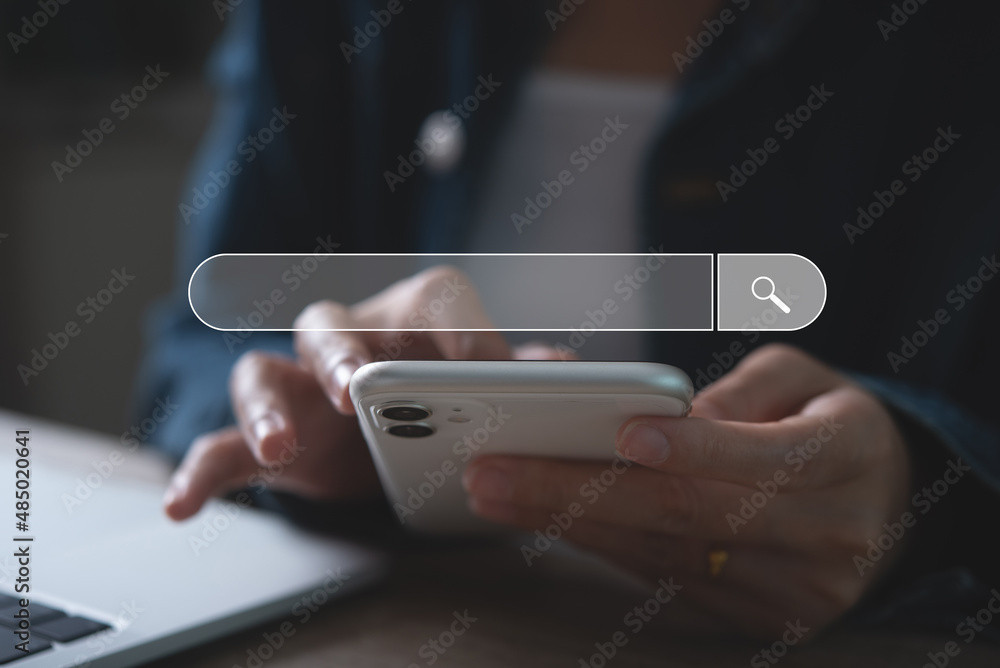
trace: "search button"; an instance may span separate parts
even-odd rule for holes
[[[826,304],[827,288],[824,276],[816,264],[807,258],[796,254],[719,254],[717,274],[717,327],[719,331],[792,331],[804,328],[817,319]]]

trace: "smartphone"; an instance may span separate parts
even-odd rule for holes
[[[434,533],[462,533],[486,531],[495,526],[472,515],[460,480],[465,466],[480,454],[497,454],[613,461],[616,432],[627,419],[641,415],[680,417],[688,414],[694,389],[686,373],[669,365],[641,362],[525,361],[386,361],[364,365],[352,376],[350,394],[386,494],[400,523],[415,530]]]

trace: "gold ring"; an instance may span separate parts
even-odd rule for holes
[[[729,552],[724,549],[713,549],[708,551],[707,555],[708,565],[708,570],[711,577],[718,577],[729,558]]]

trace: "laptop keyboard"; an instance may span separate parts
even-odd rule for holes
[[[4,664],[12,662],[24,657],[31,656],[48,649],[52,646],[50,642],[40,637],[32,636],[30,644],[30,651],[26,653],[16,649],[14,645],[18,642],[18,638],[14,635],[11,629],[3,628],[0,634],[3,638],[3,644],[0,648],[0,664]]]
[[[108,625],[82,616],[71,616],[59,609],[34,602],[29,606],[31,627],[30,652],[25,653],[15,647],[19,640],[15,633],[18,620],[13,616],[19,609],[18,598],[0,593],[0,638],[3,638],[0,645],[0,664],[6,664],[51,648],[53,642],[62,643],[70,642],[110,628]]]

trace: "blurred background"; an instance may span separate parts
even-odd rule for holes
[[[0,407],[118,433],[129,427],[129,400],[140,352],[142,330],[147,307],[168,291],[173,275],[175,225],[188,167],[212,109],[212,97],[202,78],[204,61],[224,23],[209,0],[61,0],[3,0],[0,4],[0,280],[5,295],[0,340]],[[41,350],[72,318],[82,329],[39,375],[23,382],[17,365],[30,365],[33,350]],[[77,310],[78,304],[106,288],[114,270],[124,267],[137,279],[88,324]],[[116,127],[79,165],[59,180],[51,163],[66,161],[67,145],[75,146],[107,116]],[[120,121],[111,104],[141,82],[148,65],[170,74]]]

